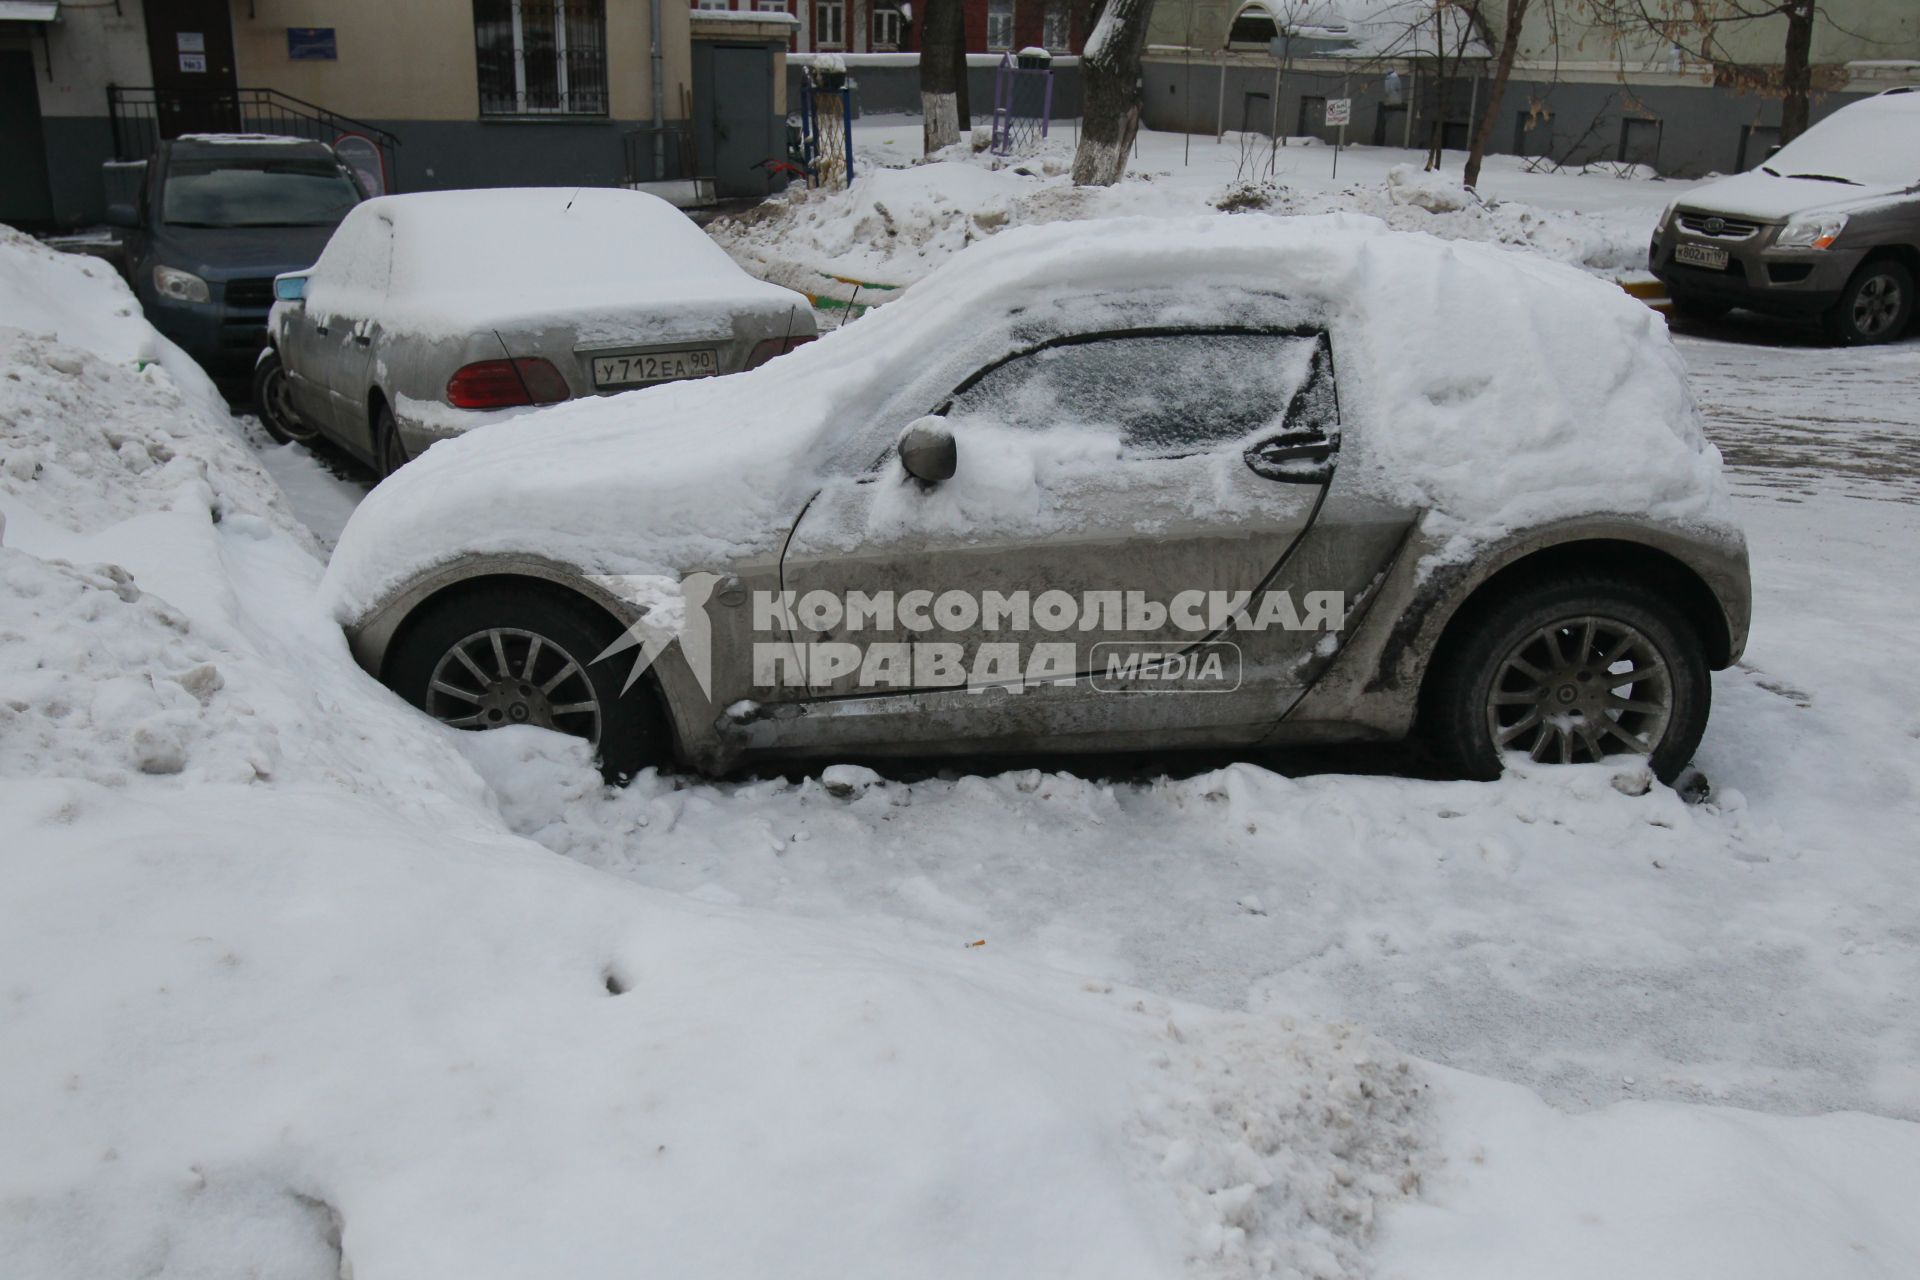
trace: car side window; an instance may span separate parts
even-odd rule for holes
[[[1298,429],[1334,430],[1330,369],[1321,357],[1325,338],[1311,333],[1186,332],[1114,335],[1047,346],[992,366],[960,387],[944,410],[956,425],[972,420],[1021,429],[1077,429],[1115,432],[1126,458],[1165,458],[1208,452],[1242,442],[1261,430]]]

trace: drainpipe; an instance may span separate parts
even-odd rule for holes
[[[653,129],[652,149],[653,179],[660,180],[664,179],[664,114],[665,100],[663,35],[661,9],[662,0],[649,0],[651,51],[651,74]]]

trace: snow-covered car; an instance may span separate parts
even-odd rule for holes
[[[817,335],[806,297],[750,277],[676,208],[649,194],[606,188],[509,188],[400,195],[368,200],[343,221],[311,269],[277,278],[268,347],[255,369],[255,402],[268,429],[281,440],[327,438],[388,475],[435,442],[537,406],[754,368]]]
[[[1016,228],[970,249],[881,310],[756,373],[554,409],[437,449],[369,496],[342,533],[324,589],[360,663],[419,708],[457,728],[539,725],[590,738],[610,777],[658,763],[716,772],[775,758],[1228,747],[1427,736],[1462,774],[1492,776],[1512,750],[1557,763],[1639,754],[1665,779],[1686,765],[1707,724],[1711,672],[1741,656],[1750,610],[1746,546],[1663,321],[1606,282],[1511,251],[1390,232],[1371,218],[1216,218]]]
[[[1649,246],[1649,269],[1667,285],[1676,310],[1685,317],[1711,319],[1735,307],[1820,320],[1833,341],[1852,344],[1888,342],[1903,334],[1913,317],[1920,266],[1920,88],[1898,88],[1843,107],[1748,172],[1697,187],[1666,209]]]

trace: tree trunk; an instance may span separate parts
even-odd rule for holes
[[[962,3],[959,32],[953,44],[954,76],[956,86],[957,120],[959,131],[964,139],[971,131],[970,77],[967,53],[964,17],[965,9]]]
[[[1081,62],[1083,121],[1072,171],[1073,185],[1114,185],[1125,174],[1128,155],[1138,131],[1140,111],[1140,66],[1153,0],[1109,0],[1085,47]]]
[[[964,64],[964,37],[962,0],[923,0],[920,72],[924,154],[929,156],[959,141],[958,88],[955,81],[956,54]]]
[[[1780,141],[1783,145],[1793,140],[1807,129],[1809,121],[1811,78],[1811,52],[1816,0],[1795,0],[1786,8],[1787,30],[1782,69],[1782,86],[1783,96]]]
[[[1531,0],[1505,0],[1505,24],[1483,115],[1475,128],[1464,173],[1464,185],[1470,188],[1477,186],[1483,162],[1499,113],[1516,56],[1522,28]]]

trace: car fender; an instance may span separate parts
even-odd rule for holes
[[[1575,517],[1538,526],[1479,545],[1469,559],[1440,558],[1451,538],[1435,531],[1428,516],[1421,520],[1395,560],[1359,627],[1329,668],[1289,711],[1273,734],[1275,740],[1364,735],[1390,739],[1405,737],[1414,727],[1424,678],[1450,623],[1491,579],[1533,557],[1590,542],[1662,554],[1693,575],[1711,597],[1726,638],[1723,651],[1713,654],[1716,669],[1732,665],[1743,652],[1750,624],[1751,598],[1745,540],[1734,530],[1657,524],[1623,515]]]

